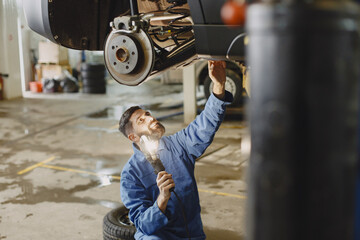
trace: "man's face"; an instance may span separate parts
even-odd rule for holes
[[[165,127],[152,116],[149,112],[142,109],[139,109],[134,112],[130,118],[134,131],[135,138],[134,140],[130,139],[131,140],[137,142],[141,135],[148,135],[156,139],[160,139],[163,135],[165,132]]]

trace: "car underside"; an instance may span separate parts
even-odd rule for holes
[[[238,61],[244,61],[244,46],[245,36],[243,26],[225,26],[220,17],[220,9],[226,0],[121,0],[79,0],[75,1],[67,0],[37,0],[24,2],[25,14],[30,28],[52,41],[65,47],[80,50],[103,50],[106,67],[113,78],[119,83],[132,86],[137,85],[144,81],[150,76],[160,73],[170,68],[179,68],[192,63],[201,58]]]

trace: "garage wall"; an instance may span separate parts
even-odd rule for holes
[[[17,3],[18,11],[18,27],[19,45],[19,49],[21,76],[21,80],[22,92],[29,90],[29,82],[33,80],[33,69],[31,60],[33,56],[31,52],[31,36],[33,32],[28,26],[26,20],[24,12],[22,6],[22,0],[17,0],[18,4]]]
[[[0,72],[9,74],[9,77],[4,79],[4,98],[7,99],[22,97],[21,76],[20,61],[19,48],[18,25],[18,14],[17,1],[11,0],[0,0]]]

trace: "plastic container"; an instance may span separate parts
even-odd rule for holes
[[[34,81],[36,82],[31,82],[29,83],[30,87],[30,91],[34,93],[37,93],[42,92],[42,83],[40,82]]]

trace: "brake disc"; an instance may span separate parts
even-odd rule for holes
[[[146,79],[152,71],[155,59],[155,55],[153,45],[147,33],[141,29],[137,32],[129,33],[128,31],[116,30],[112,31],[107,38],[104,51],[105,64],[111,76],[118,82],[125,85],[132,86],[138,85]]]

